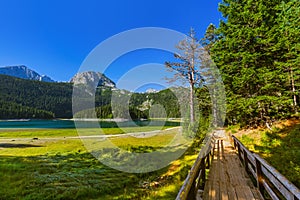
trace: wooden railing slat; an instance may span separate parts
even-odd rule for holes
[[[184,183],[179,192],[176,198],[176,200],[180,200],[195,199],[196,195],[196,189],[198,189],[199,185],[196,185],[196,181],[199,176],[205,179],[205,169],[207,158],[211,152],[212,151],[214,151],[214,140],[213,135],[210,135],[204,140],[205,144],[201,149],[201,150],[197,158],[188,175],[184,182]],[[200,179],[197,180],[200,182]]]
[[[285,197],[288,200],[300,200],[300,192],[298,188],[291,183],[283,176],[273,167],[269,165],[266,161],[259,156],[249,151],[236,137],[232,136],[234,146],[237,151],[240,161],[243,162],[247,172],[252,174],[257,181],[257,185],[261,194],[265,191],[269,194],[272,199],[277,200],[281,199],[281,195]],[[179,192],[176,199],[179,200],[195,199],[198,188],[204,188],[205,180],[205,169],[210,166],[210,158],[213,159],[215,147],[216,142],[214,137],[211,135],[205,140],[205,144],[202,148],[184,183]],[[272,189],[277,188],[274,190]]]
[[[300,190],[282,175],[273,167],[266,162],[266,161],[256,154],[252,153],[234,136],[232,136],[235,148],[237,149],[240,159],[245,165],[246,171],[250,172],[257,181],[257,186],[262,195],[264,190],[266,190],[272,199],[279,199],[278,195],[273,191],[272,187],[275,187],[281,194],[283,196],[288,200],[292,200],[296,199],[300,200]],[[269,181],[273,186],[268,185]],[[269,180],[267,182],[265,178]]]
[[[271,174],[263,165],[262,169],[263,173],[268,179],[282,194],[287,200],[291,200],[295,199],[293,198],[293,194],[285,188],[285,187],[281,182],[276,179],[273,174]]]
[[[293,195],[299,199],[300,199],[300,190],[295,186],[288,180],[282,175],[273,167],[270,165],[263,159],[260,156],[256,155],[255,156],[262,164],[265,168],[266,169],[279,181],[283,184],[285,188],[289,190]]]
[[[270,196],[273,200],[280,200],[277,196],[269,186],[264,179],[263,182],[262,182],[265,189]]]
[[[254,178],[257,179],[257,175],[255,171],[251,166],[249,163],[249,170]]]
[[[255,166],[255,159],[251,152],[248,152],[248,158],[252,165]]]

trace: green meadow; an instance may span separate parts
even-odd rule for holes
[[[113,169],[103,164],[90,154],[84,145],[83,141],[92,141],[96,139],[91,138],[79,139],[77,133],[76,129],[40,129],[18,130],[9,129],[0,131],[0,199],[174,199],[197,155],[199,148],[194,145],[187,150],[179,159],[173,161],[167,166],[157,171],[145,173],[127,173]],[[129,152],[151,152],[161,148],[173,141],[183,139],[176,137],[179,129],[170,129],[161,134],[157,134],[150,137],[134,137],[129,135],[120,137],[113,136],[109,137],[109,141],[115,145]],[[155,127],[129,127],[121,129],[113,128],[108,128],[104,130],[105,134],[119,134],[124,133],[124,129],[128,132],[145,132],[155,130]],[[94,129],[86,129],[87,134],[92,136],[99,135],[98,131]],[[174,146],[174,149],[179,148]]]
[[[78,132],[77,129],[7,129],[0,131],[0,138],[11,138],[15,137],[20,138],[32,138],[36,137],[40,138],[57,137],[74,137],[78,136]],[[95,128],[88,128],[84,129],[84,128],[80,129],[80,133],[83,133],[83,135],[107,135],[122,134],[126,133],[145,132],[158,130],[161,128],[162,130],[170,128],[172,128],[172,126],[166,126],[162,127],[156,126],[144,126],[140,127],[133,127],[111,128],[103,128],[99,129]]]

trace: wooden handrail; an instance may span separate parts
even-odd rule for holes
[[[194,164],[191,169],[180,190],[176,198],[176,200],[192,200],[196,198],[197,192],[199,188],[203,190],[204,188],[206,176],[205,168],[209,168],[210,164],[210,157],[213,157],[214,143],[214,139],[213,135],[208,135],[205,139],[203,143],[204,145],[201,149],[201,150]]]
[[[235,149],[237,149],[239,157],[245,168],[247,172],[255,178],[257,186],[262,196],[266,191],[271,198],[275,200],[276,199],[300,200],[300,190],[282,175],[273,167],[269,164],[262,158],[258,155],[249,151],[235,136],[232,136],[234,144]]]

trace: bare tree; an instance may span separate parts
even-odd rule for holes
[[[178,62],[164,62],[167,69],[175,73],[173,77],[170,79],[170,83],[179,80],[187,81],[189,85],[190,89],[189,96],[190,118],[191,123],[195,122],[194,91],[195,86],[202,83],[203,79],[200,73],[200,70],[203,63],[203,56],[205,51],[196,37],[194,29],[191,28],[188,36],[184,40],[180,41],[176,47],[179,51],[179,53],[174,53],[174,57],[180,61]]]

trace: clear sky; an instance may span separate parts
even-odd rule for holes
[[[218,10],[218,4],[221,0],[102,0],[0,0],[0,66],[18,65],[23,64],[36,71],[41,74],[45,74],[57,81],[68,81],[78,70],[85,57],[101,42],[110,37],[123,31],[130,29],[144,27],[160,27],[172,29],[186,34],[192,26],[196,30],[198,37],[202,37],[208,25],[211,23],[218,25],[221,18],[221,14]],[[165,56],[157,51],[146,51],[133,53],[114,62],[114,69],[108,70],[107,76],[115,81],[120,78],[122,71],[118,68],[125,67],[127,71],[133,66],[151,62],[157,62],[163,64],[168,58],[167,53]]]

